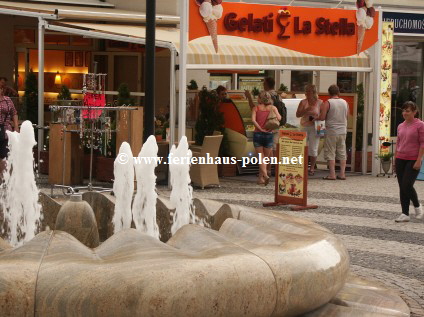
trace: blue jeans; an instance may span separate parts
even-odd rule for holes
[[[271,132],[254,132],[253,137],[254,148],[260,147],[269,148],[273,148],[273,133]]]

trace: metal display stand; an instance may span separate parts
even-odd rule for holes
[[[64,195],[71,195],[82,190],[101,192],[109,192],[113,190],[109,188],[95,187],[92,184],[93,155],[94,147],[94,133],[116,133],[117,129],[114,130],[103,127],[100,129],[95,129],[95,121],[99,120],[100,116],[95,116],[100,112],[102,115],[104,111],[132,111],[138,109],[125,106],[109,106],[99,107],[88,105],[90,106],[85,106],[81,100],[71,100],[67,101],[62,101],[70,104],[74,102],[82,104],[79,105],[49,106],[52,112],[61,111],[62,115],[63,135],[63,157],[62,180],[62,184],[56,184],[52,185],[51,190],[52,197],[54,188],[62,188]],[[89,181],[88,185],[75,187],[65,184],[66,134],[69,133],[79,133],[82,139],[84,132],[89,132],[90,156]],[[94,73],[90,74],[84,74],[84,80],[83,93],[85,94],[89,91],[95,94],[104,94],[105,82],[105,78],[106,74],[99,74]],[[69,123],[67,117],[69,109],[72,109],[74,117],[76,118],[75,113],[76,109],[80,111],[80,128],[78,129],[68,130],[67,127]],[[86,129],[83,129],[84,120],[89,121],[90,128]],[[83,110],[86,113],[83,115]]]
[[[81,134],[83,132],[81,129],[77,130],[68,130],[67,127],[68,123],[65,119],[63,123],[63,153],[62,184],[53,184],[51,189],[51,193],[53,196],[53,188],[60,188],[67,190],[62,192],[66,195],[70,195],[85,189],[89,191],[106,192],[113,190],[109,188],[97,187],[92,186],[92,172],[94,144],[94,132],[99,132],[104,133],[108,132],[116,134],[117,130],[95,129],[94,124],[95,120],[89,118],[90,122],[90,128],[83,130],[90,133],[90,161],[89,178],[89,182],[87,186],[83,186],[75,187],[69,185],[65,185],[65,175],[66,141],[66,137],[67,133],[77,133]],[[62,113],[62,118],[65,118],[67,109],[71,109],[75,110],[110,111],[130,111],[137,110],[137,108],[125,107],[127,106],[115,107],[108,106],[106,107],[98,108],[79,106],[50,106],[51,111],[56,111],[60,110]]]
[[[395,172],[394,171],[394,161],[392,156],[390,163],[391,161],[391,166],[389,172],[386,173],[383,169],[382,171],[382,165],[380,161],[380,173],[379,173],[375,176],[380,177],[386,177],[386,175],[389,179],[392,176],[396,177],[397,176]],[[380,145],[388,147],[390,146],[391,150],[391,153],[395,153],[393,152],[393,148],[396,143],[392,141],[390,142],[384,142]]]

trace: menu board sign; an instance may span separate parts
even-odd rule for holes
[[[306,145],[306,132],[280,130],[279,147],[279,151],[278,156],[279,156],[278,177],[278,197],[287,197],[299,199],[300,203],[303,200],[305,192],[304,171],[304,149]]]
[[[279,130],[278,159],[279,164],[276,166],[275,193],[275,201],[271,203],[266,203],[262,205],[264,206],[289,205],[287,204],[296,205],[291,208],[293,210],[314,209],[318,206],[307,206],[307,173],[308,167],[307,144],[307,133],[296,130],[283,129]]]

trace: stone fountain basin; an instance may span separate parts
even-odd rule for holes
[[[196,214],[212,227],[207,228],[196,225],[186,225],[165,243],[152,238],[133,229],[128,229],[113,235],[95,249],[90,249],[72,236],[62,231],[44,231],[22,247],[11,249],[0,241],[0,316],[295,316],[307,313],[307,316],[409,316],[409,308],[395,293],[349,276],[349,257],[346,249],[338,239],[326,229],[309,221],[278,213],[204,200],[195,200]],[[158,201],[158,214],[162,235],[166,234],[170,227],[169,214],[172,210],[167,199],[161,197]],[[90,193],[100,200],[104,199],[94,193]]]

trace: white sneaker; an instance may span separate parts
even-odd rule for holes
[[[408,222],[410,221],[410,217],[402,213],[396,220],[395,218],[395,222]]]
[[[424,217],[424,213],[422,209],[422,206],[418,206],[420,207],[415,207],[416,219],[423,219]]]

